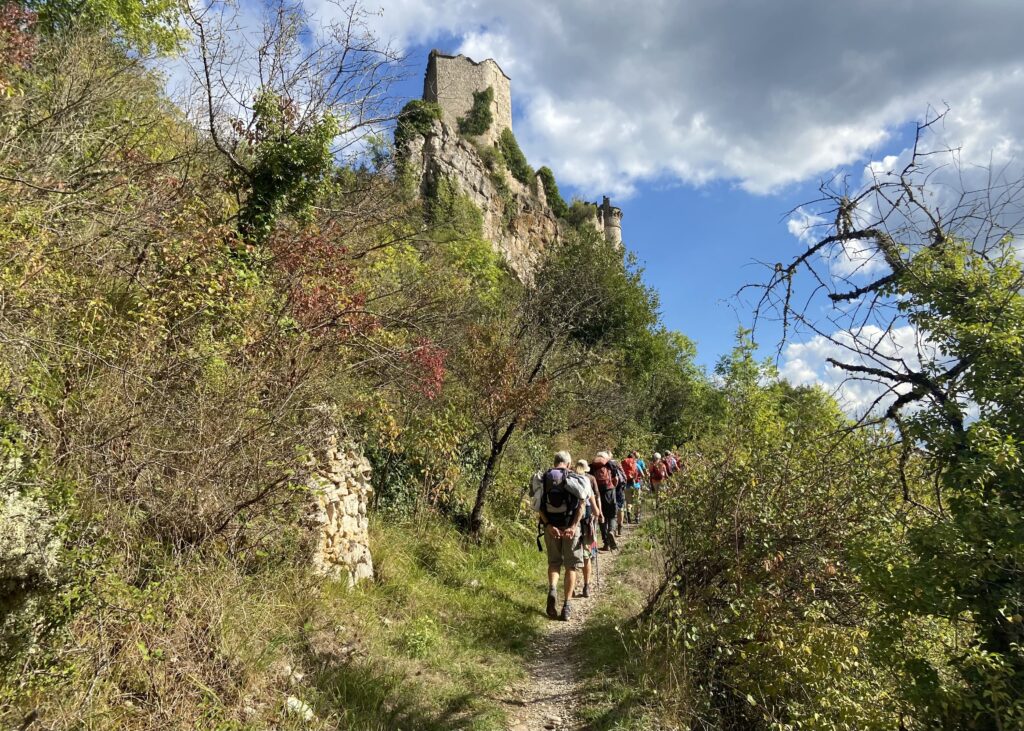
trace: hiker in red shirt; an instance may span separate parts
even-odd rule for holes
[[[641,472],[635,450],[622,460],[621,467],[626,477],[625,492],[625,507],[622,518],[623,523],[638,523],[638,503],[639,487],[641,480]]]
[[[668,466],[665,460],[660,453],[654,453],[654,462],[650,468],[650,479],[651,489],[657,505],[661,488],[669,476]]]

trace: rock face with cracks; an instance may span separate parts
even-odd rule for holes
[[[313,568],[322,575],[337,579],[346,579],[350,585],[373,577],[374,572],[368,533],[367,508],[372,489],[370,481],[371,469],[369,462],[355,444],[340,440],[336,432],[332,431],[327,434],[326,448],[309,479],[309,485],[312,498],[308,519],[315,532],[312,559]]]
[[[483,235],[523,281],[529,280],[544,250],[559,239],[559,222],[545,201],[541,184],[535,180],[531,186],[523,185],[505,170],[490,171],[475,144],[442,122],[436,121],[427,135],[413,138],[406,153],[411,163],[416,166],[424,193],[435,187],[442,177],[455,182],[459,188],[483,213]]]

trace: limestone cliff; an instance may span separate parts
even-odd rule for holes
[[[529,279],[543,250],[559,238],[559,223],[544,199],[543,188],[537,180],[532,187],[524,186],[506,171],[490,171],[475,145],[439,120],[427,135],[413,139],[406,154],[419,171],[422,191],[429,190],[440,177],[446,177],[456,182],[460,188],[482,211],[484,224],[484,235],[521,279]],[[498,176],[502,183],[497,183],[494,176]]]

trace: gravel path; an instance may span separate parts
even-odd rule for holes
[[[586,731],[581,725],[576,712],[582,690],[580,659],[573,651],[588,619],[597,604],[604,600],[612,583],[619,580],[614,569],[618,552],[601,552],[599,556],[600,587],[589,599],[577,598],[572,602],[573,615],[569,623],[549,619],[545,641],[535,651],[528,665],[529,677],[524,683],[510,690],[509,697],[505,702],[509,709],[509,731]],[[621,546],[628,537],[630,524],[623,527],[623,537],[618,539]],[[558,608],[561,609],[561,582]],[[543,610],[541,596],[537,605]]]

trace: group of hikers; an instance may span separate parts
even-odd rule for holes
[[[538,548],[547,553],[548,590],[546,611],[549,617],[568,621],[572,613],[571,603],[577,583],[577,572],[582,573],[583,586],[579,596],[589,599],[591,592],[592,559],[597,555],[597,535],[601,536],[601,551],[617,551],[623,523],[640,524],[641,498],[646,484],[657,503],[665,482],[679,467],[679,459],[672,452],[654,453],[650,466],[635,450],[619,462],[607,451],[598,452],[591,462],[582,459],[573,464],[569,451],[558,451],[551,468],[537,472],[531,483],[532,505],[538,516]],[[565,572],[563,605],[560,614],[557,608],[557,585],[562,568]]]

